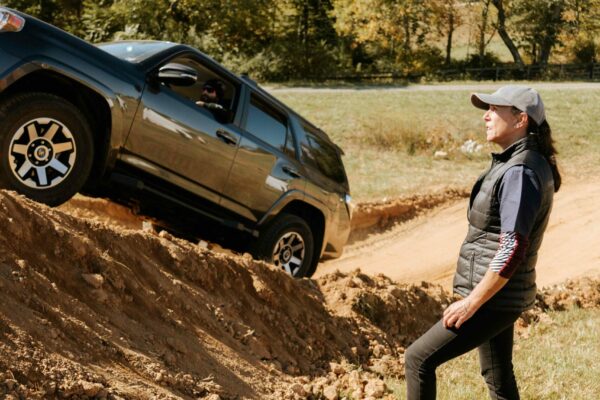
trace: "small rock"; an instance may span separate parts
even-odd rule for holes
[[[384,396],[386,388],[385,384],[383,381],[376,379],[372,379],[374,380],[369,380],[369,381],[365,387],[365,392],[366,396],[370,396],[376,398],[381,398]]]
[[[348,380],[348,384],[349,382],[350,389],[357,390],[361,390],[362,392],[362,386],[363,388],[362,382],[359,371],[358,370],[354,370],[349,373]]]
[[[436,151],[434,154],[434,158],[437,159],[447,159],[448,157],[448,153],[444,151]]]
[[[373,348],[373,355],[378,358],[381,358],[385,353],[385,348],[383,345],[379,344]]]
[[[86,281],[85,282],[96,289],[100,288],[104,282],[104,278],[102,275],[98,274],[82,274],[82,278]]]
[[[7,387],[8,391],[12,391],[18,384],[18,382],[14,379],[7,379],[4,381],[4,385]]]
[[[336,385],[331,385],[326,387],[325,387],[323,391],[323,395],[326,400],[337,400],[339,399],[337,387]]]
[[[221,397],[217,394],[210,394],[207,398],[206,396],[206,400],[221,400]]]
[[[362,389],[357,389],[351,393],[352,399],[362,399],[363,397],[363,393]]]
[[[296,394],[302,397],[306,397],[307,393],[302,385],[298,383],[294,383],[290,388],[291,391]]]
[[[160,237],[167,240],[172,240],[173,238],[173,236],[171,234],[164,230],[161,230],[158,235]]]
[[[152,233],[156,232],[155,231],[152,222],[145,220],[143,221],[142,222],[142,231]]]
[[[331,362],[330,365],[330,370],[337,375],[341,375],[346,373],[346,369],[341,365],[340,364]]]
[[[99,383],[96,383],[84,381],[80,381],[83,392],[83,394],[89,397],[94,397],[98,395],[98,393],[104,389],[103,385]]]
[[[404,296],[406,296],[404,292],[398,287],[393,285],[389,285],[387,290],[389,294],[398,299],[400,299]]]

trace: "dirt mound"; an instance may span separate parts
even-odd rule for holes
[[[111,209],[102,203],[69,204],[65,212],[37,204],[11,192],[0,191],[0,289],[0,397],[16,399],[61,398],[84,399],[239,399],[331,399],[344,394],[359,398],[391,398],[384,378],[403,375],[403,350],[439,318],[452,297],[442,287],[424,282],[416,285],[399,284],[382,275],[369,276],[358,270],[347,273],[334,272],[315,280],[296,280],[266,264],[246,257],[220,255],[162,232],[137,230],[80,212],[84,209]],[[549,288],[540,293],[536,309],[525,315],[521,324],[523,333],[532,322],[541,321],[546,310],[570,307],[598,307],[600,300],[600,281],[586,280]]]
[[[365,286],[363,293],[394,285],[383,278],[372,279],[361,275],[324,277],[322,283],[309,280],[293,280],[284,273],[248,257],[230,257],[214,253],[169,235],[111,227],[102,222],[79,218],[32,202],[11,192],[0,191],[0,226],[4,226],[0,244],[0,287],[3,293],[0,303],[0,372],[4,373],[5,388],[25,398],[59,397],[148,398],[150,393],[163,398],[196,398],[216,394],[224,398],[265,398],[283,390],[300,374],[314,376],[326,373],[332,361],[345,360],[357,365],[367,363],[380,337],[383,341],[388,320],[380,316],[379,302],[364,294],[347,296],[362,317],[331,311],[340,307],[338,292],[347,285]],[[405,296],[414,300],[416,310],[420,301],[436,304],[416,289],[410,289]],[[401,344],[406,344],[407,333],[397,326],[387,337],[399,336]],[[397,352],[395,341],[385,352]]]
[[[143,224],[143,218],[134,214],[131,209],[104,199],[92,198],[82,196],[78,194],[70,200],[57,208],[71,215],[81,218],[90,219],[97,222],[101,222],[110,225],[133,229],[141,229]]]

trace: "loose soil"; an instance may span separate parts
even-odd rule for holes
[[[343,394],[355,398],[392,398],[384,383],[387,377],[402,377],[404,349],[438,319],[453,297],[443,285],[421,281],[432,280],[444,284],[444,277],[430,279],[438,270],[414,271],[416,258],[427,258],[418,265],[436,264],[433,253],[444,248],[455,257],[462,234],[451,229],[464,230],[464,193],[450,192],[425,198],[398,199],[395,204],[374,204],[359,206],[357,212],[385,222],[365,223],[355,230],[364,240],[356,239],[342,259],[321,265],[317,279],[294,280],[268,264],[252,260],[248,255],[223,254],[151,229],[127,209],[102,200],[77,197],[56,210],[40,205],[12,192],[0,191],[0,383],[0,398],[15,399],[307,399],[334,399]],[[556,265],[553,274],[566,270],[562,277],[593,275],[600,264],[592,242],[599,232],[592,222],[598,218],[590,202],[600,194],[593,186],[564,187],[564,197],[560,192],[539,263],[541,279],[549,265]],[[539,292],[537,306],[519,321],[520,333],[525,335],[531,322],[542,321],[546,310],[600,306],[600,280],[586,279],[561,282]],[[386,264],[377,256],[397,252],[392,247],[403,241],[408,242],[393,263]],[[427,251],[417,251],[424,237],[431,241]],[[443,231],[439,236],[428,230],[431,225]],[[429,212],[423,210],[440,203],[446,205]],[[563,245],[569,255],[553,252]],[[413,271],[407,275],[393,274],[399,270]],[[369,221],[364,215],[354,221]],[[553,253],[557,259],[544,258]]]

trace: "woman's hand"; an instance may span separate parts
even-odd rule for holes
[[[457,301],[451,304],[444,310],[443,317],[443,321],[444,327],[449,328],[455,327],[457,329],[474,314],[477,310],[477,308],[473,306],[469,298],[467,298]]]

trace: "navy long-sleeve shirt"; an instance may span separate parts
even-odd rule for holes
[[[541,194],[539,182],[534,172],[526,166],[520,165],[509,168],[504,175],[500,185],[498,194],[500,205],[501,231],[500,246],[494,258],[490,264],[490,269],[505,278],[509,279],[525,256],[528,245],[528,238],[536,218],[537,212],[541,204]]]

